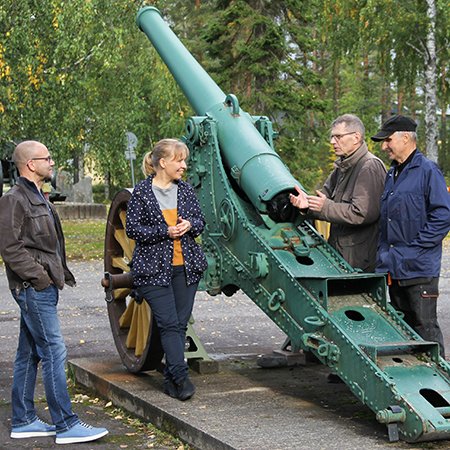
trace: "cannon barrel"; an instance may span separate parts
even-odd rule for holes
[[[250,116],[240,109],[238,99],[232,94],[226,95],[217,85],[174,34],[164,21],[159,10],[153,7],[144,7],[139,12],[136,19],[137,25],[147,36],[167,66],[197,115],[212,117],[217,123],[217,132],[220,150],[225,164],[233,177],[258,211],[270,214],[275,221],[285,221],[296,212],[287,199],[289,192],[295,192],[295,184],[302,186],[293,177],[284,163],[258,129]],[[186,132],[188,137],[195,135],[197,126],[201,120],[191,118],[186,125]]]

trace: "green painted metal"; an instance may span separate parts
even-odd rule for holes
[[[146,6],[137,16],[137,24],[147,35],[164,60],[198,115],[188,120],[184,139],[190,149],[188,176],[196,191],[207,221],[201,241],[209,262],[203,286],[213,295],[222,292],[230,296],[240,288],[284,331],[294,346],[310,351],[339,375],[359,400],[370,407],[380,422],[387,424],[390,440],[402,439],[411,442],[450,438],[450,367],[439,355],[438,344],[424,341],[407,325],[387,301],[385,276],[361,273],[349,266],[300,215],[294,215],[286,207],[286,200],[294,184],[298,184],[272,149],[275,136],[268,118],[252,117],[238,109],[237,99],[222,92],[174,35],[155,8]]]

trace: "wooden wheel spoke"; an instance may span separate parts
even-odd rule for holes
[[[133,240],[131,240],[128,238],[124,229],[116,229],[114,235],[115,238],[120,245],[124,252],[126,257],[127,257],[130,261],[132,257],[132,253],[135,245]]]
[[[127,348],[131,349],[135,349],[135,355],[138,356],[142,355],[147,343],[151,317],[151,311],[146,301],[139,305],[132,299],[129,303],[127,308],[119,320],[119,324],[121,328],[129,328],[126,343]]]
[[[112,267],[119,269],[120,269],[125,272],[129,272],[130,270],[130,268],[128,264],[128,261],[122,257],[114,257],[116,258],[112,258]]]
[[[131,289],[125,288],[119,288],[114,290],[114,299],[117,300],[122,300],[126,299],[127,296],[130,295],[131,291]]]

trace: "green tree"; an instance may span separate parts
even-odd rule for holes
[[[275,147],[296,177],[307,187],[312,187],[322,175],[317,163],[324,152],[328,154],[329,146],[324,142],[326,102],[321,99],[318,93],[321,87],[321,79],[312,71],[313,27],[309,25],[314,17],[311,4],[296,0],[264,1],[238,1],[218,0],[217,11],[204,31],[203,38],[207,44],[206,57],[202,60],[206,68],[225,93],[233,93],[239,97],[242,109],[253,115],[264,115],[270,117],[280,135]]]
[[[113,183],[125,187],[131,184],[128,163],[125,159],[125,131],[132,131],[139,137],[138,159],[161,137],[181,135],[184,128],[184,115],[188,109],[186,101],[144,36],[136,27],[135,18],[140,6],[132,0],[117,1],[111,0],[74,0],[70,2],[58,2],[54,0],[6,0],[0,4],[0,143],[15,142],[29,138],[42,140],[49,148],[58,166],[77,173],[76,161],[85,159],[87,165],[99,175],[109,173]]]
[[[424,101],[421,110],[413,111],[424,119],[419,129],[424,130],[426,137],[426,150],[429,157],[437,162],[437,90],[436,86],[438,54],[448,60],[446,56],[449,43],[449,1],[427,0],[423,1],[409,0],[404,1],[394,0],[335,1],[323,0],[320,3],[322,28],[332,46],[334,52],[345,58],[363,45],[366,54],[375,56],[380,70],[386,74],[387,80],[410,95],[411,102],[415,103],[415,96],[411,95],[408,88],[412,86],[422,89],[424,93]]]

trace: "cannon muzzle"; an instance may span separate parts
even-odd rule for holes
[[[297,212],[289,202],[288,194],[295,191],[295,184],[302,186],[293,177],[281,159],[258,130],[252,117],[240,109],[238,99],[232,94],[226,95],[217,85],[175,35],[164,21],[160,12],[155,7],[144,7],[139,12],[136,19],[137,25],[147,36],[167,66],[197,115],[212,118],[217,124],[217,133],[221,155],[228,170],[239,186],[259,212],[268,213],[276,222],[290,221]],[[186,135],[190,140],[194,136],[202,118],[189,119],[186,128]]]

